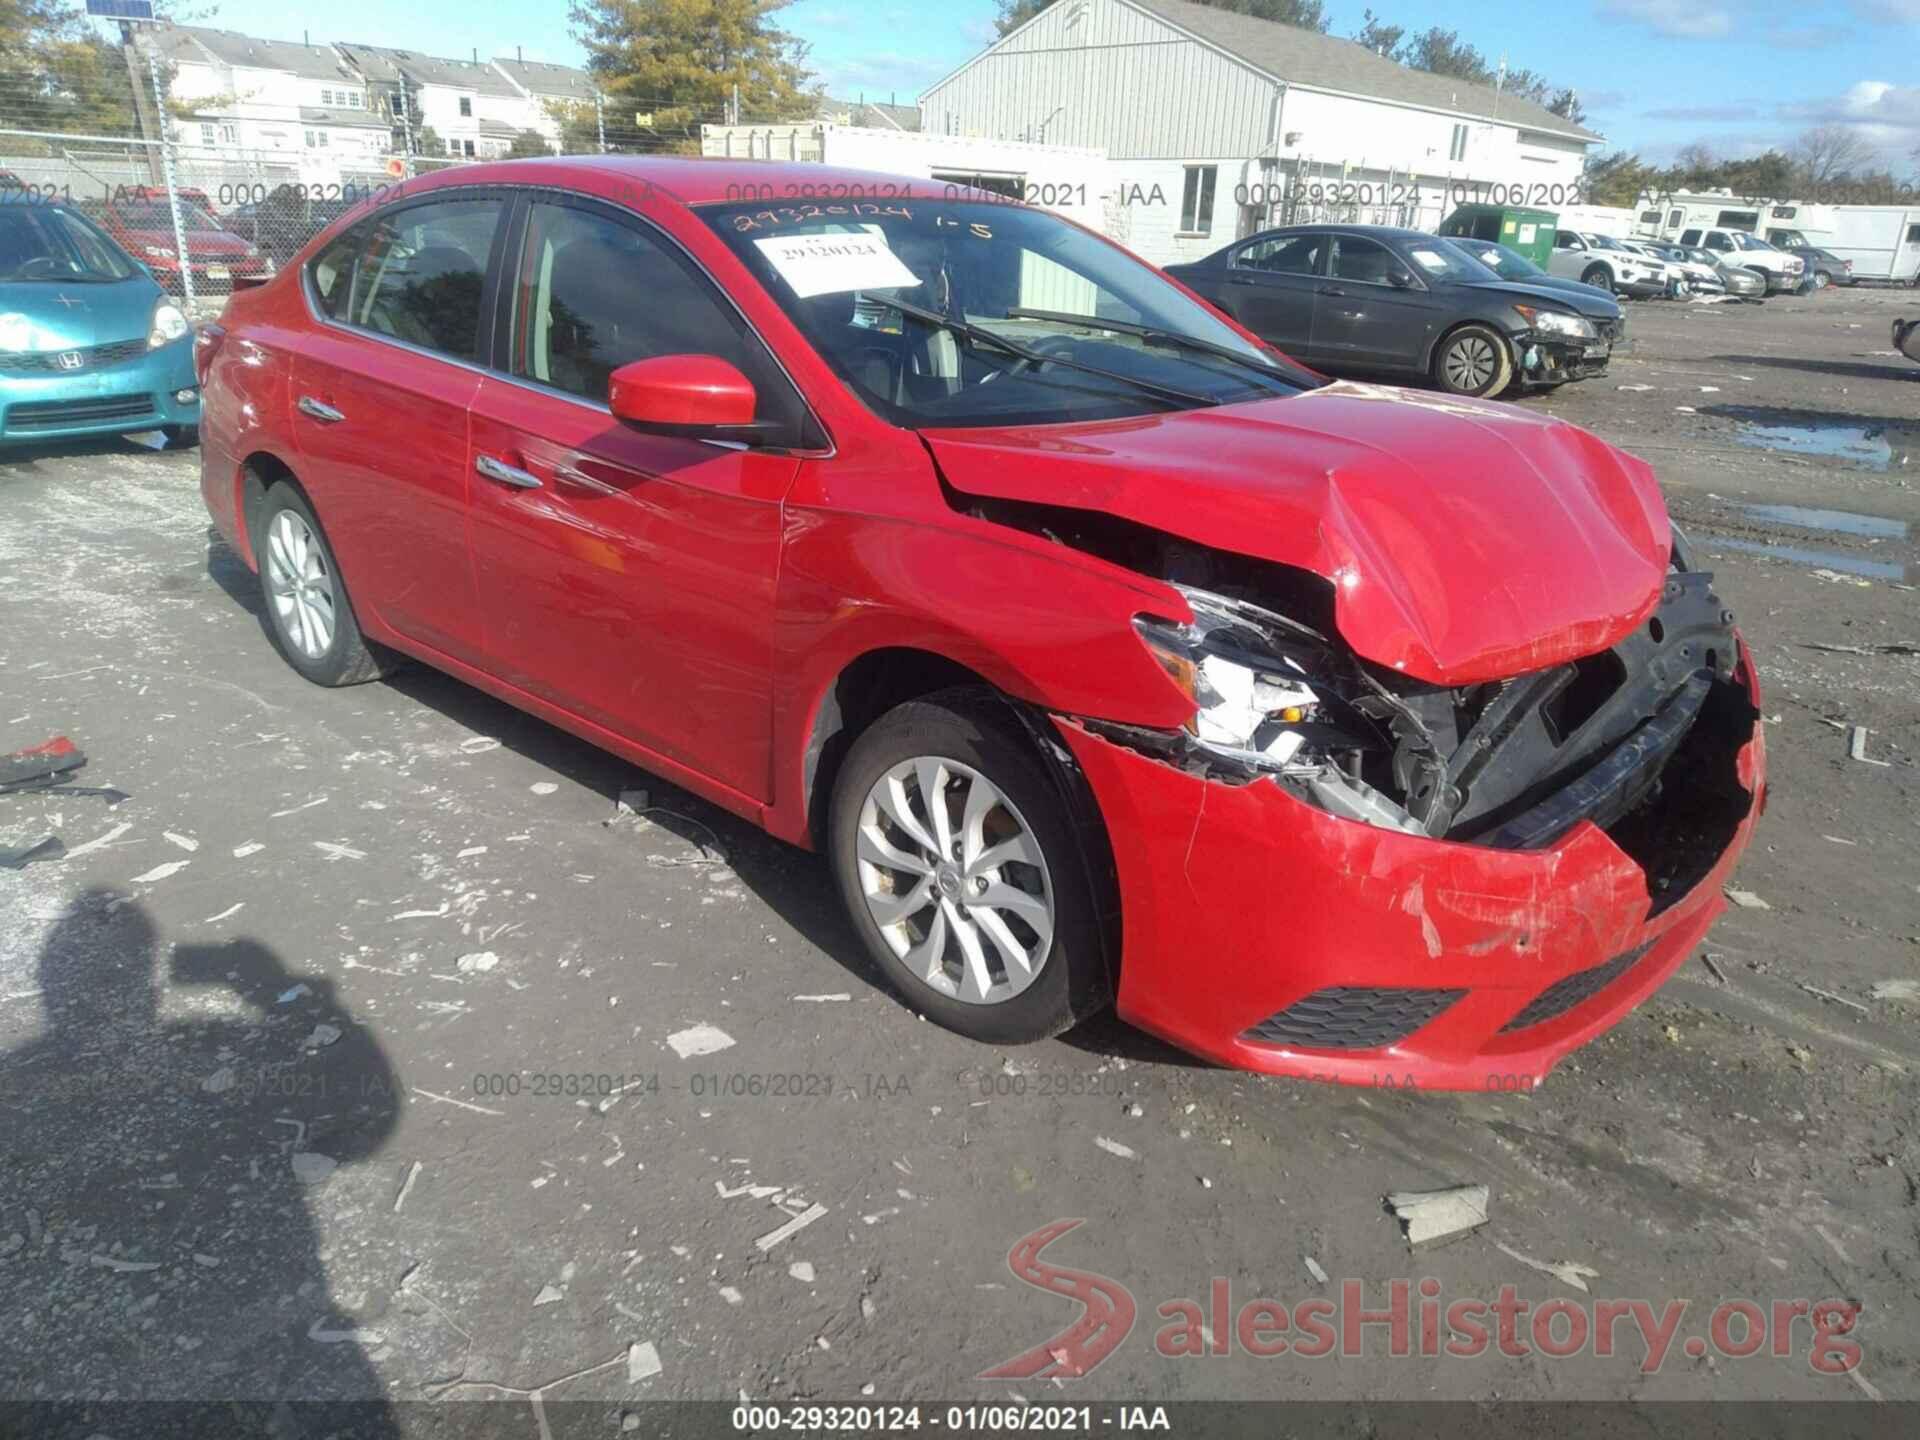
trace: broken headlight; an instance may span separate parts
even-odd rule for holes
[[[1179,585],[1195,619],[1184,625],[1144,615],[1134,622],[1142,641],[1176,685],[1191,699],[1196,709],[1184,729],[1204,750],[1263,769],[1317,770],[1331,752],[1368,747],[1373,738],[1347,728],[1345,710],[1323,677],[1329,645],[1317,632],[1259,606]]]

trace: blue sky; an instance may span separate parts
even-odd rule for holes
[[[1487,0],[1470,7],[1430,0],[1364,0],[1385,17],[1414,29],[1441,23],[1484,51],[1577,87],[1594,123],[1610,140],[1661,161],[1686,142],[1705,141],[1722,154],[1747,154],[1787,140],[1810,124],[1832,121],[1855,127],[1905,173],[1920,167],[1905,157],[1920,141],[1920,0],[1824,0],[1820,3],[1736,0]],[[570,36],[564,0],[277,0],[224,0],[209,23],[284,38],[333,39],[392,44],[448,56],[511,54],[517,45],[530,57],[578,63],[582,53]],[[835,96],[912,101],[920,89],[975,53],[992,38],[993,0],[943,0],[935,5],[885,0],[794,0],[779,21],[813,43],[812,64]],[[1351,34],[1360,22],[1363,0],[1330,0],[1334,34]]]

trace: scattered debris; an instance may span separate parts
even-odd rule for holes
[[[1787,1046],[1788,1052],[1792,1059],[1803,1068],[1810,1068],[1813,1057],[1812,1051],[1806,1047],[1796,1044]]]
[[[311,1324],[307,1333],[310,1340],[323,1344],[334,1344],[352,1342],[374,1345],[384,1343],[384,1335],[380,1332],[354,1326],[335,1328],[327,1325],[325,1317],[317,1319]]]
[[[410,1164],[407,1174],[393,1204],[393,1213],[399,1213],[423,1169],[423,1163],[416,1160]]]
[[[796,995],[791,998],[796,1002],[817,1003],[850,1002],[851,998],[850,993],[843,992],[824,994],[806,994]]]
[[[534,782],[529,787],[532,794],[543,796],[556,793],[559,787],[555,782]]]
[[[1487,1222],[1490,1191],[1487,1185],[1466,1185],[1441,1190],[1414,1192],[1393,1192],[1386,1197],[1387,1204],[1402,1223],[1411,1248],[1418,1250],[1471,1232]]]
[[[95,1253],[89,1256],[89,1261],[94,1267],[107,1269],[120,1273],[142,1273],[157,1270],[162,1267],[162,1262],[139,1262],[127,1260],[114,1256]]]
[[[260,852],[266,848],[264,844],[259,842],[249,841],[235,847],[232,852],[233,857],[237,859],[243,859]]]
[[[795,1261],[788,1268],[788,1272],[791,1278],[806,1284],[813,1284],[815,1280],[815,1270],[811,1262],[801,1261]]]
[[[730,1035],[714,1026],[702,1022],[667,1036],[667,1042],[679,1058],[684,1059],[713,1054],[731,1047],[736,1043]]]
[[[1878,656],[1920,656],[1920,644],[1907,642],[1891,642],[1869,645],[1842,644],[1818,642],[1803,642],[1804,648],[1831,653],[1849,654],[1869,657]]]
[[[816,1202],[802,1212],[774,1230],[757,1238],[755,1242],[758,1249],[765,1252],[824,1216],[828,1212],[825,1206]]]
[[[661,1373],[663,1369],[656,1347],[652,1342],[638,1342],[630,1345],[627,1354],[627,1376],[629,1383],[636,1383]]]
[[[1816,1224],[1813,1228],[1823,1241],[1830,1247],[1843,1263],[1850,1265],[1855,1263],[1837,1238],[1823,1225]]]
[[[175,832],[165,831],[162,838],[181,849],[190,853],[196,852],[200,847],[200,841]]]
[[[59,783],[59,778],[85,765],[86,757],[66,736],[57,736],[37,746],[0,757],[0,794],[49,787]]]
[[[451,910],[451,901],[443,901],[439,907],[430,910],[424,909],[409,910],[397,913],[391,918],[396,921],[400,920],[426,918],[440,918],[449,914]]]
[[[534,1309],[547,1305],[558,1302],[564,1298],[564,1291],[548,1283],[538,1293],[532,1302]]]
[[[271,813],[269,818],[283,818],[326,803],[329,797],[323,795],[309,800],[299,805]]]
[[[115,826],[103,835],[66,851],[66,859],[72,859],[101,850],[111,845],[132,828],[131,822],[124,822]]]
[[[1730,983],[1715,961],[1715,957],[1710,953],[1702,953],[1701,958],[1703,964],[1721,985],[1726,985]]]
[[[245,902],[239,902],[216,914],[205,918],[202,923],[209,924],[217,923],[232,917],[245,907]]]
[[[332,1158],[316,1152],[298,1152],[291,1157],[291,1167],[296,1178],[305,1184],[312,1185],[324,1182],[337,1167],[337,1162]]]
[[[1108,1153],[1124,1159],[1137,1159],[1137,1153],[1129,1146],[1104,1136],[1097,1136],[1093,1139],[1097,1147]]]
[[[232,1066],[226,1065],[219,1068],[206,1077],[201,1083],[201,1088],[205,1093],[220,1094],[232,1089],[237,1082],[237,1076]]]
[[[1870,732],[1866,727],[1854,726],[1849,731],[1849,757],[1858,762],[1881,767],[1890,767],[1891,762],[1872,758],[1865,754],[1867,739]]]
[[[27,865],[58,859],[69,854],[59,836],[49,835],[24,847],[0,848],[0,868],[17,870],[24,869]]]
[[[729,1189],[721,1181],[714,1181],[715,1189],[720,1198],[727,1199],[737,1198],[743,1194],[758,1199],[766,1198],[779,1194],[783,1187],[748,1183]]]
[[[730,1286],[721,1286],[718,1292],[722,1299],[729,1305],[738,1305],[742,1303],[744,1297],[737,1288]]]
[[[366,858],[366,852],[341,843],[322,841],[314,841],[312,845],[330,860],[360,860]]]
[[[316,1049],[334,1045],[341,1037],[343,1032],[337,1027],[330,1024],[322,1023],[316,1025],[312,1032],[303,1043],[303,1048]]]
[[[1909,979],[1889,979],[1874,984],[1870,993],[1873,999],[1885,1000],[1920,1001],[1920,981]]]
[[[501,746],[502,741],[492,737],[476,736],[463,741],[458,748],[465,754],[474,755],[488,752]]]
[[[286,1004],[304,996],[310,996],[313,992],[305,982],[301,982],[283,992],[278,996],[277,1003]]]
[[[1648,384],[1618,384],[1615,389],[1622,392],[1648,392],[1656,388]]]
[[[1557,1262],[1540,1261],[1524,1254],[1498,1241],[1494,1241],[1496,1248],[1509,1257],[1530,1268],[1551,1275],[1583,1293],[1590,1292],[1586,1280],[1599,1277],[1599,1272],[1591,1267],[1569,1261]]]
[[[1309,1255],[1304,1257],[1305,1267],[1315,1282],[1323,1285],[1327,1283],[1329,1278],[1327,1273],[1313,1256]]]
[[[1726,898],[1739,907],[1758,910],[1768,910],[1772,908],[1769,903],[1753,892],[1735,888],[1726,888],[1724,892]]]
[[[164,863],[134,878],[130,883],[139,884],[160,882],[188,867],[193,862],[183,860]]]
[[[456,969],[462,974],[481,973],[493,970],[499,962],[496,952],[486,951],[467,953],[456,960]]]
[[[1799,982],[1799,988],[1815,997],[1851,1008],[1863,1013],[1871,1013],[1870,1008],[1866,1005],[1804,982]]]
[[[410,1092],[414,1095],[474,1112],[498,1117],[504,1115],[505,1112],[446,1096],[417,1087]]]

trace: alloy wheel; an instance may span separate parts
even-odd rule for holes
[[[338,600],[334,579],[316,535],[299,514],[284,508],[274,515],[268,527],[266,563],[267,590],[283,637],[306,659],[321,660],[333,646],[337,623]]]
[[[1497,367],[1497,358],[1490,342],[1478,335],[1469,335],[1454,342],[1448,349],[1442,366],[1450,386],[1459,392],[1476,392],[1484,388],[1492,379]]]
[[[1044,854],[1031,826],[1005,793],[979,771],[952,759],[921,755],[895,764],[874,782],[861,807],[856,841],[859,884],[870,916],[889,948],[920,981],[939,993],[973,1005],[996,1005],[1024,992],[1040,974],[1051,952],[1056,917],[1054,893]]]

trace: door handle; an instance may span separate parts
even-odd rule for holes
[[[507,464],[497,458],[483,454],[476,458],[475,469],[482,476],[512,488],[521,489],[536,489],[542,486],[541,480],[530,472]]]
[[[1320,292],[1323,295],[1331,297],[1338,297],[1345,298],[1348,292],[1341,288],[1333,286],[1329,286]]]
[[[332,424],[342,421],[346,418],[343,412],[311,396],[303,395],[297,400],[297,410],[322,423]]]

